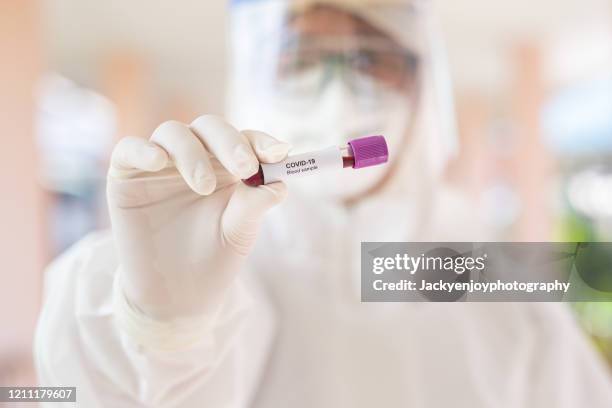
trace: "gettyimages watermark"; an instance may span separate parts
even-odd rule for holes
[[[457,242],[435,243],[417,243],[399,242],[395,243],[363,242],[361,246],[361,300],[365,302],[405,302],[510,301],[542,302],[579,301],[612,301],[612,243],[605,242],[557,243],[477,243]]]

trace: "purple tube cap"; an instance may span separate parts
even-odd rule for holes
[[[368,136],[351,140],[348,143],[353,153],[354,159],[354,163],[353,168],[363,168],[377,165],[388,162],[388,148],[384,136],[380,135],[373,136]]]

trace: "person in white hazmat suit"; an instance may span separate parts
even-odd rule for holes
[[[439,43],[428,17],[429,3],[394,0],[316,1],[241,0],[231,3],[232,65],[228,120],[204,115],[189,125],[171,121],[160,125],[150,138],[125,138],[115,147],[109,168],[107,194],[113,232],[90,235],[54,262],[47,272],[44,305],[36,332],[35,355],[41,386],[76,386],[79,407],[120,407],[610,407],[612,395],[608,373],[566,310],[558,305],[506,303],[361,303],[359,289],[360,241],[478,240],[468,207],[436,181],[454,147],[451,105]],[[389,143],[389,165],[250,188],[239,181],[255,173],[259,162],[277,162],[286,157],[291,144],[296,151],[343,144],[352,137],[384,133]]]

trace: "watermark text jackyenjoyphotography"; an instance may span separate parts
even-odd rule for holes
[[[385,243],[363,242],[361,256],[361,301],[526,301],[612,301],[612,243],[475,243],[457,242],[435,243]]]

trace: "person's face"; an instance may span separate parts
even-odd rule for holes
[[[383,31],[361,18],[341,9],[329,6],[318,5],[291,16],[287,20],[285,30],[286,35],[281,44],[276,72],[276,79],[278,90],[302,99],[314,98],[323,93],[326,87],[334,77],[339,77],[350,90],[353,96],[360,100],[369,100],[371,106],[376,106],[376,97],[381,90],[392,92],[408,97],[415,89],[418,64],[418,57],[406,49]]]
[[[403,48],[400,44],[384,32],[361,18],[340,9],[328,6],[315,6],[302,13],[290,17],[287,23],[287,40],[283,43],[280,54],[278,72],[279,79],[302,70],[306,70],[324,62],[326,58],[336,58],[338,62],[348,63],[348,67],[397,92],[409,93],[414,85],[418,60],[416,56]]]

